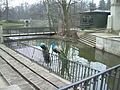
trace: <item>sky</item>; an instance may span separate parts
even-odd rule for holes
[[[9,2],[10,6],[14,6],[12,7],[17,6],[18,6],[23,3],[27,2],[28,4],[32,4],[37,2],[41,0],[11,0],[13,1]]]
[[[94,0],[94,4],[95,2],[98,7],[98,5],[100,0]]]
[[[32,4],[41,0],[13,0],[10,2],[10,6],[14,6],[12,7],[20,5],[22,3],[28,2],[26,3],[31,4]],[[94,0],[94,1],[98,6],[99,1],[100,0]],[[93,0],[88,0],[91,1]]]

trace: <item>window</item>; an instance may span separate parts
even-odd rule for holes
[[[84,17],[83,15],[82,22],[84,25],[86,24],[87,25],[92,25],[93,24],[93,20],[92,16],[88,15],[85,15]]]

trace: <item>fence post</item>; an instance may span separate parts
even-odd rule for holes
[[[3,43],[3,29],[1,25],[0,26],[0,44]]]

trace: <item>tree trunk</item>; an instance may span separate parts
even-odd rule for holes
[[[68,36],[69,36],[70,29],[69,20],[70,22],[69,17],[69,8],[71,1],[72,0],[70,0],[68,4],[66,0],[59,1],[59,0],[57,1],[59,2],[61,9],[62,13],[62,17],[63,27],[63,35]]]

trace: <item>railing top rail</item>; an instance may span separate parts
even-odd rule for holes
[[[99,77],[99,76],[112,71],[112,70],[116,69],[120,67],[120,64],[117,65],[104,71],[94,75],[86,78],[82,80],[76,82],[68,85],[57,90],[65,90],[72,87],[80,84],[86,81],[88,81],[92,79],[93,78]]]

